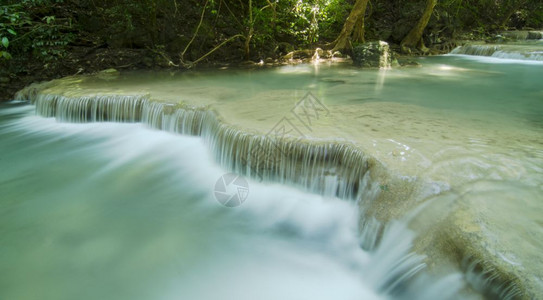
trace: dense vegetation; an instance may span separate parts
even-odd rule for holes
[[[480,38],[502,29],[543,28],[543,2],[538,0],[372,0],[142,0],[3,0],[0,6],[0,84],[28,75],[45,78],[82,72],[90,72],[108,67],[125,68],[180,66],[190,67],[197,63],[216,61],[224,62],[276,58],[296,49],[333,47],[354,7],[365,1],[361,18],[351,19],[354,31],[348,33],[347,43],[336,48],[347,52],[352,44],[364,40],[384,40],[399,46],[420,19],[429,1],[434,4],[420,44],[435,50],[449,50],[457,39]]]

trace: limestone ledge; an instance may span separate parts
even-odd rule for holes
[[[324,189],[325,182],[332,180],[334,196],[358,201],[362,214],[361,227],[365,226],[364,216],[373,216],[385,224],[388,220],[401,218],[424,202],[424,206],[410,224],[420,233],[414,250],[428,255],[427,262],[431,269],[438,270],[437,266],[450,263],[464,270],[466,279],[474,289],[489,297],[531,299],[543,294],[543,289],[540,279],[541,264],[533,261],[532,252],[525,257],[519,256],[513,245],[500,243],[489,239],[484,227],[492,225],[494,221],[479,210],[472,210],[473,202],[457,200],[458,190],[449,191],[445,188],[435,186],[436,182],[413,172],[413,168],[402,169],[395,166],[383,155],[356,141],[332,139],[321,136],[274,136],[269,134],[266,126],[253,126],[246,122],[232,122],[232,114],[222,112],[223,106],[212,103],[201,105],[161,98],[159,93],[134,94],[120,90],[112,93],[97,92],[78,85],[85,78],[79,77],[70,77],[27,87],[17,94],[18,100],[28,100],[37,105],[39,114],[69,122],[110,121],[129,122],[142,122],[153,128],[179,133],[202,136],[215,156],[217,162],[228,170],[256,178],[296,185],[316,193],[325,194],[331,192]],[[512,263],[503,256],[515,256],[521,263]],[[62,107],[59,102],[66,102]]]

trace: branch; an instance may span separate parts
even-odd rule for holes
[[[230,13],[234,19],[238,24],[240,27],[241,28],[245,27],[243,25],[231,10],[227,4],[227,3],[222,0],[221,0],[225,5],[225,6]]]
[[[241,34],[237,34],[224,41],[220,44],[204,55],[195,61],[189,64],[183,63],[182,61],[182,63],[185,67],[190,68],[214,52],[227,43],[231,41],[236,38],[240,37],[244,37],[245,36]]]
[[[153,49],[149,47],[146,48],[154,53],[159,55],[166,60],[169,66],[172,66],[179,67],[179,65],[175,64],[170,58],[161,51],[158,51]]]
[[[199,23],[193,36],[189,43],[187,44],[185,48],[181,54],[181,60],[183,60],[185,54],[188,49],[196,37],[203,21],[203,20],[205,13],[206,8],[209,0],[206,0],[205,4],[202,10],[202,12]]]

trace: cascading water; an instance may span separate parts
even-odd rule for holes
[[[36,101],[36,110],[42,117],[54,117],[60,121],[80,123],[89,122],[102,122],[106,121],[115,122],[135,122],[141,120],[141,106],[145,96],[98,96],[80,97],[76,99],[60,96],[38,95]]]
[[[458,47],[452,50],[450,54],[457,55],[484,56],[502,59],[507,59],[533,61],[543,61],[543,44],[540,42],[543,41],[543,32],[537,31],[508,31],[500,34],[496,37],[496,41],[501,41],[500,43],[478,44],[469,44]]]
[[[72,98],[54,95],[40,95],[35,99],[36,111],[40,116],[53,117],[60,121],[80,123],[109,121],[114,122],[141,122],[152,128],[175,133],[200,136],[208,143],[218,162],[229,171],[270,181],[278,181],[282,183],[293,183],[316,193],[348,199],[358,199],[363,195],[368,201],[378,193],[378,186],[370,182],[368,173],[371,162],[359,150],[344,144],[322,142],[317,144],[294,139],[288,140],[283,139],[279,140],[274,137],[249,134],[220,123],[213,112],[203,108],[179,107],[175,105],[151,101],[146,96],[103,96]]]
[[[539,40],[543,39],[543,31],[539,31],[533,30],[531,31],[508,31],[500,33],[499,36],[514,40]]]
[[[287,67],[256,72],[235,70],[209,76],[196,76],[191,72],[175,75],[158,73],[129,75],[121,80],[104,82],[90,77],[52,83],[47,87],[30,88],[21,93],[21,99],[33,99],[39,114],[75,123],[102,121],[140,122],[151,128],[201,137],[212,157],[226,170],[269,183],[283,183],[273,187],[279,192],[293,185],[322,196],[315,198],[326,202],[337,197],[356,200],[351,209],[358,210],[360,237],[354,242],[373,255],[370,264],[360,263],[361,269],[380,269],[376,274],[356,271],[376,293],[409,298],[413,291],[432,294],[446,286],[459,286],[458,275],[447,277],[438,283],[430,283],[421,275],[409,277],[427,264],[435,271],[449,262],[464,271],[463,280],[468,281],[472,289],[490,297],[511,298],[538,295],[539,251],[540,221],[540,190],[543,154],[540,150],[541,106],[540,67],[533,61],[470,58],[466,56],[424,57],[422,68],[401,68],[377,72],[321,65]],[[310,234],[312,242],[321,241],[323,234],[320,229],[333,227],[329,221],[335,210],[323,209],[319,218],[292,223],[290,219],[306,213],[292,210],[292,197],[267,191],[255,194],[252,188],[249,194],[258,198],[272,197],[278,205],[252,205],[250,199],[241,206],[259,214],[254,218],[266,223],[260,228],[265,232],[272,227],[291,237],[302,231]],[[301,126],[292,114],[293,107],[309,89],[326,104],[330,112],[297,135],[278,136],[266,133],[284,114]],[[395,227],[394,221],[422,203],[431,202],[439,208],[422,213],[409,224],[424,234],[413,243],[417,252],[428,255],[428,259],[405,251],[413,241],[412,234],[404,230],[406,221]],[[142,158],[135,149],[154,149],[144,152],[158,160],[168,145],[153,148],[152,143],[129,146],[118,161],[109,163],[103,172],[132,164]],[[144,159],[145,165],[131,172],[133,179],[155,168]],[[209,183],[207,194],[217,178],[205,172],[197,177]],[[105,109],[108,97],[120,99],[118,107]],[[460,261],[467,256],[477,267],[462,267]],[[370,267],[385,262],[386,267]],[[167,194],[177,194],[164,187]],[[111,115],[104,110],[116,110]]]
[[[527,45],[509,44],[482,44],[484,45],[469,44],[464,46],[460,46],[452,50],[450,54],[457,55],[483,56],[504,59],[508,59],[530,61],[543,61],[543,44],[532,43]]]
[[[212,197],[211,185],[225,172],[213,163],[200,139],[152,131],[138,124],[120,124],[110,123],[76,124],[57,123],[52,119],[33,116],[29,106],[9,105],[0,109],[0,151],[4,153],[0,178],[3,193],[1,227],[4,232],[0,268],[9,276],[3,277],[0,297],[11,299],[33,298],[38,294],[40,299],[89,299],[104,298],[127,299],[434,299],[445,299],[456,294],[463,284],[459,273],[438,280],[414,276],[424,267],[423,256],[409,254],[414,236],[404,222],[395,221],[381,230],[380,244],[367,253],[360,248],[357,232],[358,214],[354,203],[307,193],[280,185],[272,185],[249,180],[250,199],[236,210],[222,208]],[[62,104],[56,112],[65,117]],[[90,120],[96,120],[87,114],[77,114]]]

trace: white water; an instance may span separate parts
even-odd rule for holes
[[[543,62],[543,43],[539,42],[533,42],[525,45],[517,44],[485,44],[481,45],[473,44],[469,44],[464,46],[460,46],[454,49],[450,54],[455,55],[482,56],[508,60],[509,62],[520,61],[528,61]]]
[[[228,170],[263,180],[295,184],[322,195],[337,196],[344,199],[362,199],[372,201],[378,193],[378,186],[368,181],[369,173],[365,155],[353,147],[332,142],[317,144],[302,143],[298,140],[277,140],[271,137],[245,133],[237,129],[219,123],[215,114],[210,110],[191,107],[187,108],[171,104],[150,101],[144,96],[99,96],[70,98],[53,95],[39,95],[35,101],[37,113],[41,116],[54,117],[59,121],[79,123],[104,121],[123,122],[131,122],[140,121],[151,128],[180,134],[200,136],[208,144],[218,163]]]
[[[200,136],[225,169],[252,175],[252,169],[243,162],[255,143],[265,142],[264,158],[275,151],[274,145],[251,133],[253,126],[266,119],[255,131],[266,132],[277,118],[309,89],[327,103],[336,118],[322,120],[322,126],[313,128],[315,135],[323,138],[341,136],[366,144],[364,151],[384,162],[387,168],[381,168],[352,148],[331,145],[327,140],[312,139],[313,147],[308,147],[303,141],[283,140],[280,150],[294,148],[288,158],[279,162],[292,161],[297,164],[276,165],[274,159],[266,160],[257,171],[264,171],[264,177],[276,182],[291,183],[322,195],[352,198],[363,197],[362,206],[371,202],[379,180],[386,185],[378,200],[373,202],[381,210],[367,210],[384,220],[382,214],[403,215],[409,203],[408,188],[416,185],[417,178],[431,177],[432,181],[417,200],[422,202],[427,197],[437,197],[437,202],[453,202],[452,208],[444,208],[454,217],[447,221],[456,235],[439,234],[435,237],[419,239],[456,246],[458,251],[482,263],[472,271],[466,267],[472,286],[492,297],[515,295],[519,290],[526,295],[538,294],[541,276],[539,258],[541,228],[540,207],[541,159],[541,62],[476,56],[422,58],[423,68],[401,68],[379,73],[336,66],[299,66],[257,71],[188,72],[177,76],[153,73],[128,75],[113,83],[90,79],[72,84],[60,84],[37,97],[30,97],[63,121],[80,122],[103,120],[125,121],[138,120],[154,128]],[[364,249],[373,249],[382,240],[379,234],[382,225],[369,218],[363,220],[361,243]],[[108,104],[99,97],[87,96],[108,94],[112,98],[127,99],[126,107],[104,117],[95,114],[94,103]],[[366,176],[384,170],[389,174],[395,169],[413,176],[404,176],[401,181],[387,181],[384,177]],[[118,91],[135,95],[150,95],[142,98],[141,112],[132,114],[136,96],[117,96]],[[191,105],[209,104],[225,119],[201,109],[186,107],[187,103]],[[439,262],[439,255],[432,251],[435,245],[428,247],[430,257]],[[151,98],[164,101],[184,104],[157,104]],[[350,165],[357,165],[355,176],[349,175]],[[522,281],[533,290],[527,292]]]
[[[356,203],[307,193],[277,184],[265,184],[249,179],[250,192],[245,204],[235,209],[225,208],[212,198],[215,181],[226,172],[216,165],[201,139],[151,130],[140,124],[93,123],[89,124],[58,123],[53,119],[34,116],[30,106],[0,107],[0,169],[0,186],[2,190],[0,229],[2,233],[0,248],[0,299],[314,299],[445,299],[456,294],[463,285],[459,274],[453,274],[437,281],[421,275],[423,256],[409,253],[414,234],[407,229],[405,222],[396,221],[387,226],[379,244],[368,252],[361,250],[357,224],[359,217]],[[376,235],[367,228],[364,237]]]

